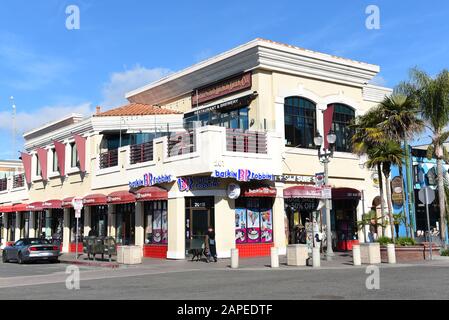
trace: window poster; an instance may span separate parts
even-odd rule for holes
[[[262,210],[260,214],[261,220],[261,242],[271,242],[273,237],[272,222],[272,212],[271,208],[266,210]]]
[[[247,212],[247,220],[248,230],[247,228],[248,243],[260,242],[260,212],[256,210],[248,209]]]
[[[241,243],[246,242],[246,209],[239,208],[235,208],[235,235],[236,243]]]
[[[153,242],[156,243],[160,243],[162,240],[161,217],[162,219],[160,210],[156,210],[154,211],[153,228]]]
[[[145,243],[148,244],[152,242],[152,239],[151,239],[153,232],[153,225],[152,218],[153,218],[151,214],[147,214],[149,215],[146,215],[146,219],[147,219],[146,223],[145,238]]]
[[[164,210],[162,212],[162,243],[164,243],[164,244],[168,243],[168,236],[167,219],[167,212],[168,211]]]

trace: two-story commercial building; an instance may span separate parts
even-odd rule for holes
[[[143,256],[176,259],[184,259],[194,240],[203,238],[209,226],[215,228],[218,257],[230,257],[230,249],[238,247],[241,256],[268,255],[271,246],[278,246],[280,254],[285,254],[287,244],[297,242],[295,228],[313,221],[318,229],[327,224],[320,200],[332,196],[331,224],[337,248],[348,249],[353,241],[364,241],[364,232],[357,230],[356,223],[364,211],[364,201],[371,202],[379,192],[371,180],[372,173],[364,167],[365,159],[351,153],[350,139],[352,134],[349,124],[353,119],[381,101],[392,90],[368,84],[379,71],[378,66],[311,51],[262,39],[257,39],[128,93],[129,104],[84,118],[78,115],[72,115],[24,134],[26,151],[22,155],[29,197],[22,210],[4,214],[16,214],[16,219],[28,215],[34,233],[60,240],[64,251],[73,251],[76,232],[75,215],[70,201],[74,197],[82,197],[84,204],[78,234],[86,235],[92,230],[101,235],[114,236],[119,244],[141,246]],[[324,138],[331,130],[336,134],[335,151],[329,166],[329,186],[323,187],[319,184],[323,167],[318,158],[314,138],[318,132]]]

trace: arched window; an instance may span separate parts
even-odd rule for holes
[[[352,150],[351,139],[355,131],[348,126],[353,122],[355,117],[355,113],[354,109],[346,105],[337,103],[333,104],[334,108],[332,128],[336,135],[337,139],[336,138],[335,149],[336,151],[347,152],[351,152]]]
[[[296,97],[289,97],[285,98],[284,105],[285,138],[285,145],[291,147],[314,148],[314,144],[313,140],[316,130],[316,107],[314,102],[304,98],[294,96]]]

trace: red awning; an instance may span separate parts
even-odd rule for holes
[[[135,195],[127,191],[115,191],[117,192],[113,192],[108,195],[107,200],[109,204],[119,204],[132,203],[136,201],[136,199]]]
[[[148,201],[163,200],[167,200],[168,198],[168,194],[167,190],[155,186],[151,186],[149,187],[145,187],[141,188],[135,192],[135,196],[137,201]]]
[[[322,190],[321,188],[310,185],[300,185],[298,186],[294,186],[287,188],[283,190],[283,194],[284,198],[308,198],[321,199],[322,197]]]
[[[260,187],[258,188],[253,188],[255,189],[250,188],[244,189],[242,193],[242,196],[245,197],[275,197],[277,192],[276,189],[277,188],[269,187]]]
[[[91,194],[89,195],[88,195],[83,198],[83,202],[84,206],[107,205],[107,198],[105,195],[101,194]]]
[[[35,202],[31,203],[26,206],[26,210],[29,211],[42,211],[43,209],[42,202]]]
[[[12,211],[14,212],[18,211],[16,212],[28,211],[27,209],[27,205],[25,204],[14,204],[12,207]]]
[[[333,200],[346,199],[361,199],[361,193],[359,190],[351,188],[332,188],[332,198]]]
[[[0,212],[3,213],[8,213],[13,212],[13,206],[9,205],[5,205],[7,206],[0,206]]]
[[[72,206],[72,201],[74,197],[67,197],[62,200],[62,205],[61,203],[62,208],[71,208]]]
[[[62,208],[62,201],[60,200],[46,200],[48,201],[44,201],[42,204],[43,209],[58,209]]]

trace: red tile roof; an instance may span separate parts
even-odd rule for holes
[[[100,117],[105,116],[124,116],[145,115],[155,115],[178,114],[183,114],[180,111],[172,110],[150,105],[137,103],[133,103],[126,105],[106,111],[95,114],[94,116]]]

